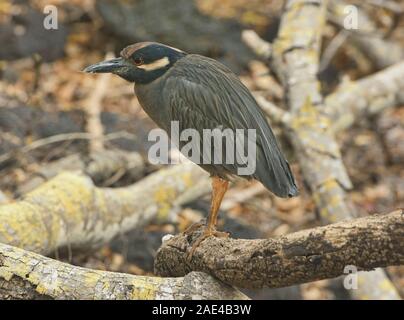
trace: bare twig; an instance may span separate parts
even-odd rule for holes
[[[272,121],[278,124],[287,125],[290,121],[291,120],[289,112],[286,111],[278,107],[277,106],[260,95],[255,95],[256,100],[261,108],[267,115]]]
[[[90,140],[89,145],[89,151],[92,152],[104,149],[102,135],[103,137],[103,127],[101,121],[101,104],[104,97],[107,91],[108,85],[110,81],[111,73],[105,73],[98,76],[95,87],[88,99],[85,102],[86,108],[84,108],[87,114],[87,118],[86,131],[91,134],[95,138]],[[108,53],[105,58],[106,59],[112,58],[112,53]]]
[[[269,59],[271,57],[272,53],[272,47],[270,43],[262,39],[255,31],[251,30],[244,30],[242,33],[242,40],[259,56],[265,59]]]
[[[331,41],[329,45],[326,48],[323,53],[320,64],[319,69],[320,72],[325,70],[329,65],[331,61],[335,56],[339,49],[344,43],[346,40],[348,36],[347,32],[345,30],[341,30]]]
[[[404,48],[399,44],[383,38],[379,33],[375,24],[369,16],[364,11],[357,7],[359,19],[358,28],[357,30],[346,30],[349,34],[349,39],[366,54],[376,67],[381,68],[387,67],[404,59]],[[346,17],[346,13],[344,9],[349,5],[342,0],[331,0],[329,7],[329,19],[333,22],[344,28],[344,20]]]
[[[6,153],[0,156],[0,164],[1,164],[13,158],[15,154],[23,153],[21,154],[27,153],[36,149],[51,144],[71,140],[81,140],[102,139],[105,141],[109,141],[117,139],[124,138],[136,140],[136,135],[131,134],[125,131],[119,131],[117,132],[111,133],[105,136],[99,137],[101,136],[96,137],[89,133],[85,132],[77,132],[61,134],[56,135],[37,140],[23,147]]]

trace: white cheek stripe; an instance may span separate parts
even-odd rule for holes
[[[141,69],[142,69],[146,71],[153,71],[164,67],[168,65],[170,62],[168,58],[169,57],[164,57],[164,58],[157,60],[149,64],[144,64],[137,67]]]

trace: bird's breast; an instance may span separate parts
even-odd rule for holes
[[[170,127],[170,121],[166,106],[164,105],[163,90],[163,85],[160,81],[156,81],[145,85],[140,85],[136,84],[135,88],[135,92],[139,102],[143,109],[152,120],[161,128],[168,132]]]

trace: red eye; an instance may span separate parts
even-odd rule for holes
[[[137,65],[138,66],[143,64],[143,59],[139,57],[138,58],[134,58],[134,62],[136,66]]]

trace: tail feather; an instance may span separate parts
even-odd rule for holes
[[[293,174],[288,163],[277,146],[274,148],[261,150],[257,149],[257,166],[254,178],[260,181],[267,188],[276,195],[284,198],[297,196],[299,193]]]

